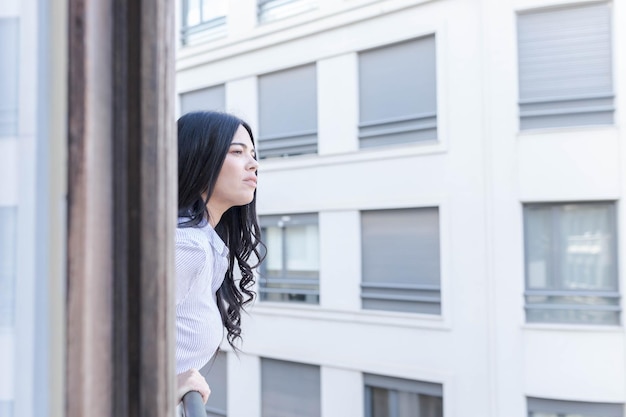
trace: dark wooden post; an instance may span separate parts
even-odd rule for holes
[[[174,414],[173,331],[173,235],[176,213],[176,145],[173,121],[173,67],[173,3],[169,0],[69,0],[69,144],[67,328],[67,416],[141,416],[170,417]]]

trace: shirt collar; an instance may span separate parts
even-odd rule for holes
[[[210,244],[216,251],[220,256],[225,257],[227,256],[229,252],[228,248],[218,234],[206,219],[202,219],[196,227],[205,232],[208,238]],[[178,217],[178,223],[179,225],[191,219],[189,217],[183,217]]]
[[[228,255],[228,248],[218,234],[210,224],[207,220],[203,220],[199,225],[202,230],[204,230],[208,237],[209,241],[211,245],[217,252],[220,256],[225,257]]]

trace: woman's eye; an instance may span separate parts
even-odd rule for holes
[[[235,154],[243,154],[243,151],[241,150],[232,150],[231,152]]]

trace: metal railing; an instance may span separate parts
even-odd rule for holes
[[[202,397],[200,393],[196,391],[190,391],[184,395],[182,399],[183,413],[183,417],[206,417],[207,415]]]

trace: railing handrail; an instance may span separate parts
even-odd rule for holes
[[[206,417],[206,413],[204,403],[201,394],[197,391],[188,391],[182,398],[183,413],[184,417]]]

